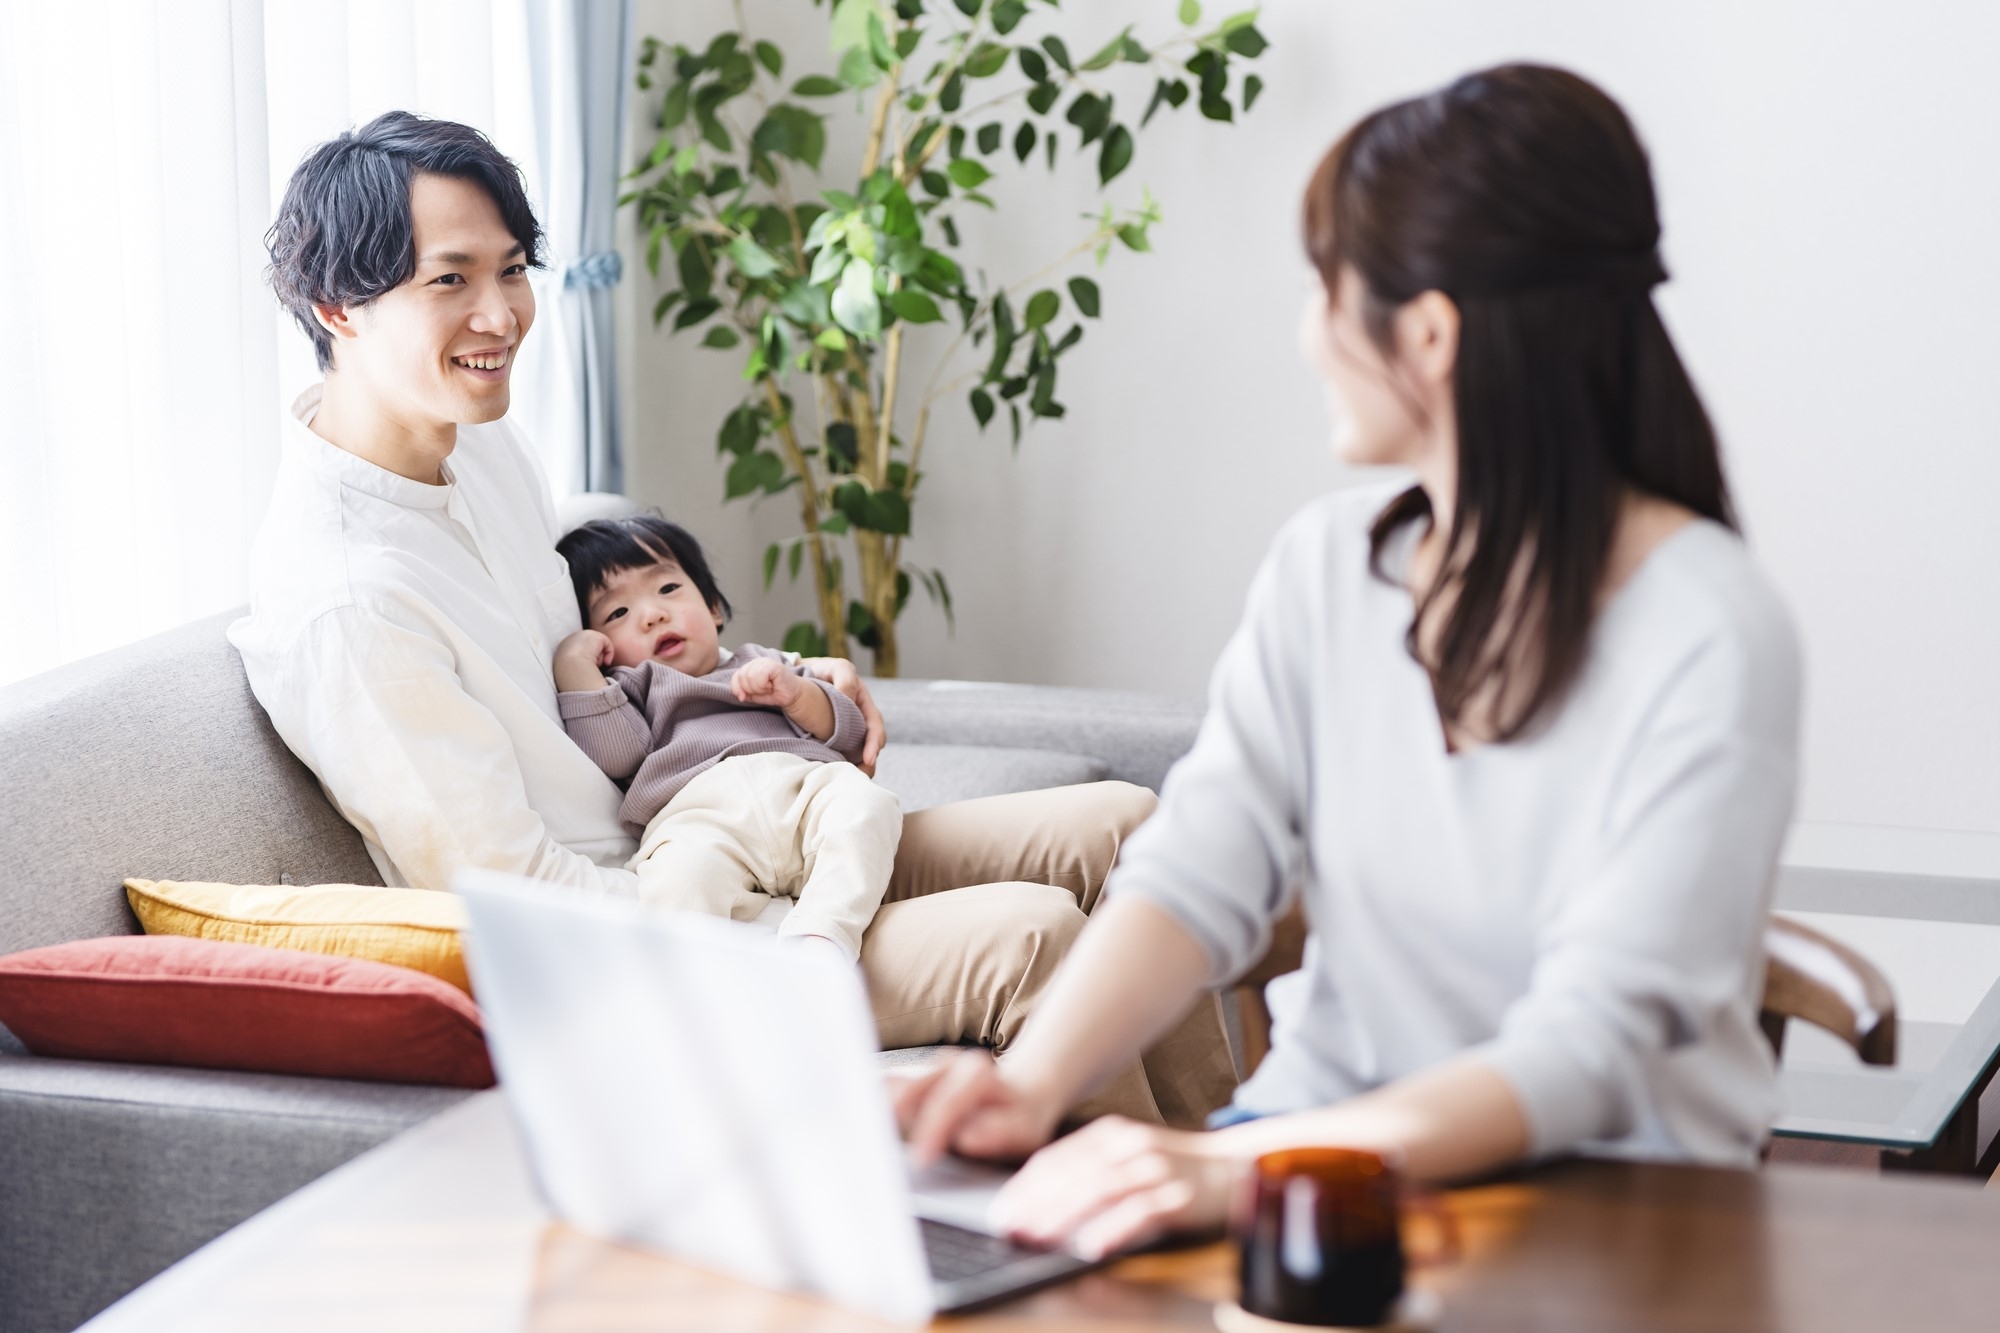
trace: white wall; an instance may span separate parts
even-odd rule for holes
[[[1600,81],[1625,103],[1651,147],[1665,211],[1669,283],[1659,300],[1719,424],[1750,538],[1797,612],[1809,654],[1808,761],[1796,855],[1831,863],[1899,859],[1897,834],[1856,841],[1857,825],[1943,832],[1909,853],[1933,868],[2000,872],[2000,536],[1988,518],[2000,472],[1986,385],[2000,346],[1990,308],[2000,277],[1990,232],[2000,204],[1991,146],[2000,140],[2000,106],[1987,94],[2000,10],[1969,4],[1690,1],[1640,6],[1586,0],[1272,0],[1262,24],[1275,45],[1259,63],[1270,90],[1244,124],[1217,127],[1186,114],[1153,125],[1112,198],[1130,202],[1149,183],[1168,214],[1149,257],[1118,253],[1101,276],[1106,317],[1064,365],[1068,420],[1033,432],[1014,457],[1002,432],[981,438],[957,407],[935,420],[911,556],[946,568],[959,595],[957,637],[921,604],[905,615],[906,672],[1198,692],[1272,529],[1305,499],[1349,479],[1327,458],[1321,399],[1294,352],[1295,319],[1309,278],[1295,239],[1297,194],[1318,153],[1361,112],[1481,65],[1519,57],[1565,64]],[[653,290],[641,267],[624,288],[628,443],[635,489],[708,537],[747,636],[774,635],[805,610],[803,598],[756,592],[757,553],[796,519],[787,500],[723,508],[713,429],[737,392],[731,360],[652,333],[641,316]],[[1097,196],[1085,172],[1001,178],[1002,223],[967,240],[996,276],[1022,276],[1065,247]],[[1066,34],[1108,33],[1129,19],[1170,27],[1170,0],[1092,0],[1049,18]],[[704,40],[727,8],[714,0],[640,0],[640,32]],[[757,0],[750,11],[800,64],[814,56],[821,11]]]

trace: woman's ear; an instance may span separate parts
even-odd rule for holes
[[[1395,335],[1399,362],[1414,380],[1433,392],[1448,392],[1455,368],[1461,322],[1460,311],[1453,299],[1441,291],[1433,289],[1421,293],[1401,306],[1395,315]]]

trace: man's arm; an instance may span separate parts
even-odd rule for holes
[[[512,738],[496,717],[462,688],[449,647],[421,630],[374,611],[347,606],[323,615],[299,635],[283,666],[291,680],[265,703],[281,735],[314,771],[342,814],[384,852],[410,886],[443,890],[461,868],[492,868],[581,889],[629,895],[637,886],[630,872],[603,867],[553,841],[540,815],[530,807]]]

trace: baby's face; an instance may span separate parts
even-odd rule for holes
[[[692,676],[706,675],[718,667],[720,617],[704,603],[697,588],[674,561],[662,561],[651,565],[615,571],[590,599],[588,627],[604,633],[613,644],[615,665],[634,667],[650,658]]]

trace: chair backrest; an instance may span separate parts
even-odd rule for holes
[[[1759,1022],[1775,1053],[1781,1054],[1787,1020],[1796,1017],[1834,1033],[1853,1048],[1864,1064],[1891,1065],[1895,1061],[1897,1027],[1894,994],[1886,979],[1872,964],[1844,945],[1796,921],[1773,914],[1765,934],[1767,969]],[[1267,982],[1302,965],[1306,924],[1297,905],[1276,925],[1268,955],[1234,984],[1240,1050],[1246,1077],[1268,1050],[1270,1018],[1262,994]]]
[[[1787,1019],[1799,1018],[1831,1032],[1853,1048],[1864,1064],[1882,1066],[1895,1063],[1897,1024],[1894,994],[1886,979],[1871,963],[1844,945],[1792,919],[1773,914],[1765,933],[1767,966],[1760,1020],[1775,1053],[1781,1054]]]

